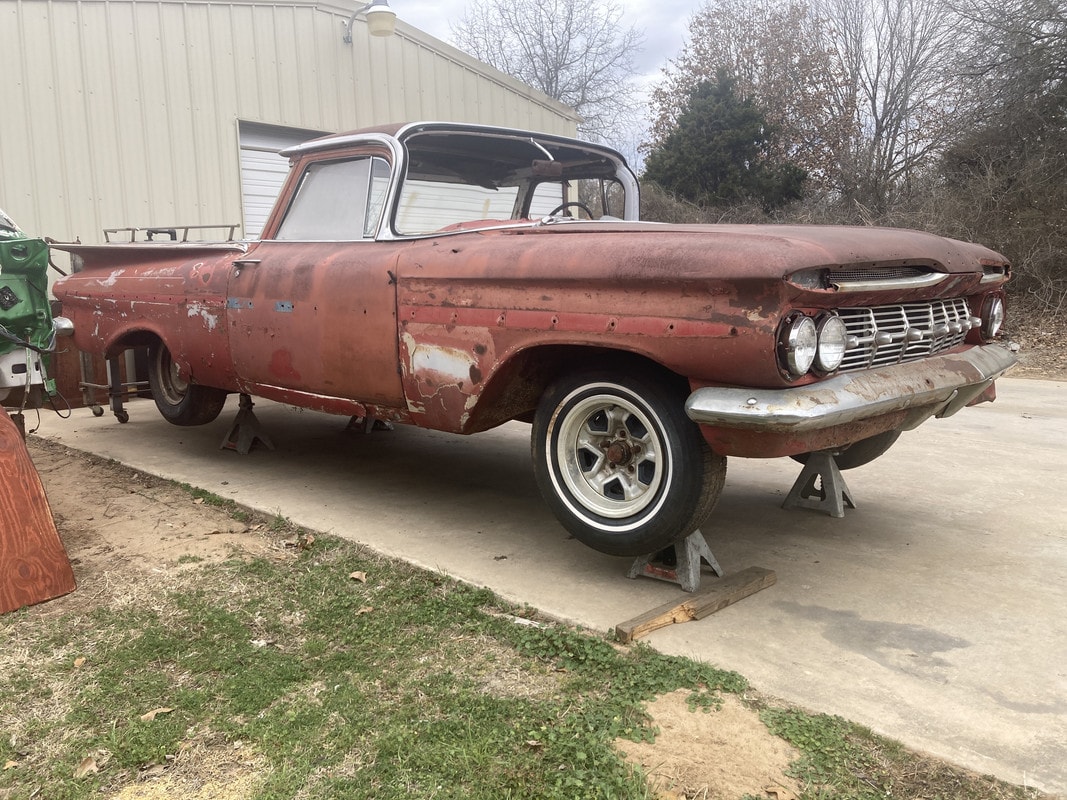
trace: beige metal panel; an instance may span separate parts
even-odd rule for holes
[[[158,172],[151,170],[155,179],[154,194],[158,197],[152,211],[159,219],[180,220],[183,215],[176,205],[177,198],[187,197],[200,192],[202,185],[198,179],[197,171],[187,166],[199,163],[192,109],[192,94],[190,78],[193,73],[192,63],[200,43],[196,39],[196,30],[189,27],[185,6],[161,3],[153,20],[158,27],[150,35],[157,37],[159,57],[153,55],[151,62],[159,68],[154,77],[162,95],[158,113],[147,114],[148,136],[158,135],[168,143],[169,155],[166,166],[160,165]]]
[[[143,224],[151,220],[149,168],[153,154],[149,152],[150,143],[144,124],[144,106],[153,104],[152,98],[144,96],[145,86],[139,79],[142,67],[138,62],[137,28],[135,6],[131,3],[107,3],[107,30],[95,34],[104,33],[109,60],[107,77],[110,92],[99,97],[103,107],[112,109],[113,116],[113,138],[110,144],[104,136],[99,141],[109,155],[107,168],[117,170],[125,213],[120,218],[105,218],[105,224],[111,226]],[[163,150],[169,145],[165,141],[159,151],[166,154],[166,162],[170,159],[169,151]],[[109,195],[104,203],[114,202],[113,196]],[[61,5],[55,12],[61,13]]]
[[[228,9],[209,6],[203,9],[183,7],[183,17],[187,46],[186,66],[189,91],[189,123],[195,168],[186,170],[199,184],[198,194],[220,199],[221,208],[228,209],[233,201],[234,188],[227,170],[232,168],[235,137],[235,123],[232,117],[221,115],[219,109],[235,108],[237,94],[231,66],[233,58]],[[232,222],[238,219],[220,209],[216,221]],[[201,61],[207,62],[205,67],[194,70],[192,65]],[[220,29],[216,24],[216,18],[227,24]]]
[[[119,224],[130,218],[126,192],[118,165],[121,150],[117,131],[125,126],[120,122],[114,91],[110,45],[107,36],[110,29],[109,8],[104,4],[86,4],[75,8],[77,20],[82,29],[82,36],[74,38],[81,50],[81,68],[78,77],[85,99],[84,108],[70,110],[72,122],[81,116],[80,124],[75,129],[86,141],[90,154],[80,169],[67,176],[68,189],[89,195],[92,199],[85,208],[73,209],[68,229],[51,234],[57,238],[81,237],[85,241],[97,241],[102,226]],[[57,20],[65,10],[55,9]],[[44,183],[42,189],[47,190],[50,184]],[[28,10],[32,4],[24,4]]]
[[[200,15],[189,9],[190,29],[197,32],[196,41],[205,43],[206,47],[197,51],[196,57],[206,59],[209,65],[207,69],[198,70],[191,78],[194,94],[194,109],[205,114],[212,109],[230,109],[239,117],[240,79],[247,76],[254,89],[254,76],[235,68],[237,46],[234,40],[235,20],[233,7],[223,4],[211,4]],[[204,27],[207,31],[207,37],[202,36]]]
[[[174,7],[151,3],[131,4],[133,33],[128,42],[116,43],[126,51],[117,55],[126,59],[133,58],[138,68],[130,71],[130,90],[117,102],[126,102],[139,97],[126,121],[128,129],[122,133],[129,138],[131,161],[123,168],[136,183],[127,189],[132,194],[141,189],[144,205],[139,209],[134,225],[149,225],[156,221],[176,222],[175,196],[180,196],[181,188],[176,182],[177,165],[191,163],[181,135],[172,135],[169,112],[173,98],[167,92],[165,62],[185,50],[178,42],[164,41],[166,10]],[[157,156],[161,151],[167,154],[162,159]],[[121,225],[121,219],[111,224]]]
[[[17,6],[13,4],[0,4],[0,51],[5,54],[5,69],[18,71],[13,75],[7,75],[4,88],[5,99],[0,126],[0,204],[19,225],[32,233],[34,221],[39,218],[36,207],[36,199],[32,188],[35,182],[34,161],[26,157],[32,140],[31,120],[26,119],[30,109],[30,88],[21,77],[32,67],[31,56],[22,46],[24,25]]]

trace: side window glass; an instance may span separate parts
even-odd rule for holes
[[[295,193],[275,237],[279,240],[302,241],[352,241],[374,236],[383,209],[389,176],[388,163],[382,158],[361,157],[352,159],[318,162],[309,165],[301,177]]]

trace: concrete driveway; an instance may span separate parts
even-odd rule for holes
[[[840,520],[812,511],[779,508],[800,467],[789,460],[732,460],[726,490],[705,534],[727,574],[755,565],[776,570],[778,584],[710,617],[653,633],[647,640],[661,651],[699,658],[742,673],[760,690],[816,711],[839,714],[939,757],[1017,783],[1067,794],[1067,413],[1067,383],[1010,379],[999,381],[999,400],[905,434],[887,456],[846,476],[859,507]],[[149,400],[130,403],[128,425],[77,410],[70,421],[48,416],[38,434],[149,472],[195,485],[309,527],[365,543],[376,550],[491,588],[502,596],[601,632],[682,594],[675,585],[624,577],[630,561],[598,554],[571,540],[542,504],[532,477],[527,426],[515,424],[469,438],[406,428],[366,435],[343,433],[346,420],[257,401],[256,410],[277,445],[276,453],[257,448],[248,457],[218,448],[237,409],[234,397],[218,422],[199,428],[176,428],[162,421]]]

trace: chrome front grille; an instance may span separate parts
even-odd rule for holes
[[[844,308],[837,311],[847,328],[849,343],[840,371],[849,371],[889,365],[924,357],[948,350],[962,343],[968,332],[978,321],[973,319],[965,299],[955,299],[868,308]]]

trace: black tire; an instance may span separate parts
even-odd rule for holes
[[[536,480],[543,497],[563,526],[578,540],[601,553],[622,556],[640,556],[664,549],[696,530],[710,514],[723,488],[727,460],[710,449],[696,425],[684,414],[684,395],[651,371],[641,371],[622,378],[617,371],[593,370],[558,379],[544,393],[533,420],[532,447]]]
[[[218,417],[225,403],[227,392],[219,389],[193,384],[182,379],[168,349],[160,341],[149,347],[148,377],[153,398],[160,413],[170,423],[180,426],[194,426],[210,423]]]
[[[882,455],[894,444],[901,434],[901,430],[890,430],[865,439],[860,440],[844,448],[833,457],[839,469],[844,470],[856,468],[869,463]],[[795,460],[803,464],[807,462],[809,453],[790,456]]]

